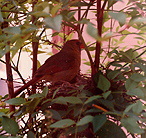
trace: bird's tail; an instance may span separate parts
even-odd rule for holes
[[[15,97],[20,94],[20,93],[31,85],[36,83],[36,82],[39,80],[34,78],[32,79],[25,84],[14,92],[14,95]]]

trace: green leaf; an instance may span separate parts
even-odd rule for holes
[[[59,90],[61,88],[57,88],[53,93],[53,94],[52,98],[53,100]]]
[[[35,134],[33,133],[35,132],[29,131],[27,134],[27,138],[36,138]]]
[[[132,62],[132,60],[136,58],[138,55],[139,54],[135,51],[132,50],[134,49],[128,49],[128,50],[124,52],[122,51],[120,51],[120,53],[122,56],[120,60],[126,62]]]
[[[1,11],[0,12],[0,22],[3,22],[4,21]]]
[[[19,129],[19,127],[17,123],[16,124],[16,120],[15,122],[14,120],[4,116],[2,118],[2,126],[5,131],[13,135],[16,135],[18,133]]]
[[[52,15],[53,16],[57,14],[55,13],[57,13],[60,8],[61,10],[61,4],[57,3],[59,4],[57,4],[53,7],[52,8],[50,12]]]
[[[78,121],[76,125],[79,126],[80,126],[90,123],[88,122],[92,122],[94,117],[90,115],[88,115],[80,119],[79,123]]]
[[[122,12],[114,12],[110,11],[109,14],[112,18],[116,20],[122,25],[124,25],[126,21],[126,14]]]
[[[97,130],[97,135],[101,138],[127,138],[127,137],[121,128],[122,127],[120,127],[113,122],[109,121],[106,121],[106,122],[101,128],[98,132]]]
[[[11,105],[20,105],[26,103],[26,100],[23,98],[20,97],[16,98],[10,99],[6,101],[5,102]]]
[[[99,74],[99,76],[97,84],[97,88],[98,88],[104,91],[104,92],[108,90],[109,89],[111,85],[108,79],[101,74]]]
[[[14,56],[23,45],[23,44],[25,40],[25,39],[20,38],[16,41],[15,46],[14,45],[11,49],[12,53],[12,57],[14,57]]]
[[[94,117],[92,122],[93,126],[94,133],[95,133],[104,125],[107,120],[106,115],[104,114],[100,115],[97,115]]]
[[[62,16],[60,15],[58,15],[54,17],[49,17],[45,18],[45,21],[46,27],[50,28],[59,32],[61,30]]]
[[[85,104],[87,104],[94,101],[95,100],[99,99],[100,98],[102,97],[99,95],[96,96],[93,96],[88,98],[85,102]]]
[[[59,121],[58,121],[55,123],[50,125],[51,128],[65,128],[70,126],[76,123],[72,120],[70,119],[64,119]]]
[[[92,37],[97,40],[99,39],[99,37],[98,33],[97,28],[96,29],[92,23],[88,23],[87,26],[87,30],[86,30],[88,34]]]
[[[102,93],[102,94],[104,98],[104,99],[108,99],[107,98],[111,93],[111,91],[106,91],[108,92]]]
[[[140,134],[145,132],[144,131],[144,130],[138,126],[140,125],[138,124],[136,119],[132,117],[128,117],[130,118],[125,118],[121,119],[121,122],[124,127],[130,132],[133,134],[136,133]]]
[[[48,94],[48,90],[49,92],[48,87],[45,87],[43,90],[42,94],[45,98]]]
[[[33,113],[39,103],[40,103],[41,99],[42,98],[35,98],[31,100],[32,101],[27,102],[26,106],[27,104],[26,108],[26,111],[30,113]]]
[[[16,35],[21,33],[21,31],[20,27],[8,27],[4,29],[3,29],[5,33],[12,34],[12,35]]]
[[[71,97],[65,97],[66,102],[74,104],[82,104],[81,98],[80,100],[78,97],[69,96]]]
[[[53,100],[52,101],[52,102],[61,104],[65,104],[66,106],[67,102],[65,98],[66,97],[59,96],[61,97],[58,97]]]
[[[41,98],[45,96],[41,93],[35,93],[37,94],[33,94],[28,97],[28,99],[39,98]]]
[[[51,109],[48,110],[52,113],[52,117],[50,117],[56,120],[61,120],[62,119],[60,114],[55,110]],[[46,115],[46,114],[45,113],[45,115]]]
[[[1,117],[6,115],[4,112],[0,112],[0,117]]]
[[[136,74],[132,74],[130,78],[136,82],[138,82],[142,81],[146,79],[146,77],[141,74],[135,73]]]
[[[137,101],[137,104],[136,102],[132,108],[132,111],[137,114],[138,114],[144,109],[143,105],[141,101]]]
[[[138,84],[138,83],[129,78],[130,79],[127,79],[125,84],[126,90],[131,90],[136,88]]]
[[[131,89],[128,91],[127,92],[128,95],[137,96],[140,98],[143,98],[144,96],[144,92],[139,88],[134,88],[132,89]]]
[[[89,62],[84,62],[85,65],[90,66],[91,66],[91,63]]]
[[[107,75],[108,78],[110,79],[114,79],[121,73],[120,70],[114,70],[110,71]],[[119,65],[118,63],[117,65]]]
[[[138,18],[133,18],[135,19],[131,20],[129,24],[131,25],[136,24],[140,24],[146,22],[146,17],[136,17]]]
[[[135,104],[130,104],[132,105],[127,106],[123,113],[124,115],[131,110],[134,105]]]
[[[108,0],[108,8],[109,8],[119,1],[123,1],[121,0]]]

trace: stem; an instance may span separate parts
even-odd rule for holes
[[[10,59],[10,52],[8,52],[8,54],[7,52],[5,56],[6,62],[6,69],[7,79],[7,83],[9,95],[10,100],[12,98],[14,98],[14,93],[13,78],[11,66]],[[15,106],[11,105],[9,106],[10,108],[11,113],[13,111],[15,111]]]
[[[5,54],[6,65],[6,69],[7,81],[8,91],[10,100],[12,98],[14,98],[14,93],[13,78],[11,64],[10,60],[11,62],[10,53],[10,52],[9,52]],[[2,30],[3,28],[7,28],[9,25],[10,24],[6,21],[4,21],[1,26]],[[10,112],[14,112],[15,110],[15,106],[11,105],[9,105],[10,111]],[[7,44],[9,47],[10,50],[10,43],[8,40]]]
[[[111,44],[111,40],[113,39],[109,38],[108,45],[108,49],[106,53],[106,55],[102,62],[103,64],[108,56],[109,51],[110,53]],[[110,22],[110,32],[112,32],[113,28],[113,19],[111,19]],[[112,9],[113,11],[113,7],[112,5]]]
[[[88,56],[91,66],[91,74],[92,72],[91,76],[93,76],[94,73],[95,75],[95,68],[94,63],[92,59],[91,55],[85,42],[82,35],[80,30],[79,29],[75,30],[77,31],[79,38],[85,47],[85,50]]]
[[[32,38],[32,42],[33,56],[33,66],[32,75],[33,77],[37,69],[37,59],[38,49],[39,41],[36,37],[34,32],[34,37]],[[35,83],[32,87],[32,93],[36,93],[36,86]],[[32,24],[35,24],[36,22],[36,17],[34,16],[32,16]],[[33,9],[35,5],[37,2],[38,1],[34,1],[32,5],[32,9]]]
[[[94,1],[95,0],[90,0],[89,4],[83,15],[82,14],[81,21],[83,18],[87,18],[87,16],[90,9],[91,11],[90,7],[93,5]],[[85,25],[84,23],[81,28],[81,32],[82,32]],[[81,8],[80,11],[81,13]]]
[[[97,0],[97,28],[98,34],[101,38],[102,34],[102,30],[103,22],[103,14],[104,10],[107,0],[104,1],[103,6],[101,6],[101,0]],[[95,57],[95,64],[96,72],[95,73],[99,71],[100,57],[101,46],[101,42],[98,42],[97,40],[96,44]]]

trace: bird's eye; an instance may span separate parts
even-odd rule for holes
[[[81,42],[77,41],[79,42],[76,42],[77,45],[81,45]]]

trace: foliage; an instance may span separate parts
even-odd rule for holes
[[[126,138],[128,134],[135,138],[138,135],[144,136],[146,116],[145,108],[146,96],[146,63],[144,55],[145,51],[145,26],[146,18],[144,17],[145,5],[144,0],[132,1],[128,1],[123,9],[113,10],[113,6],[121,2],[121,0],[112,0],[96,1],[92,0],[88,1],[50,0],[38,0],[34,1],[30,0],[1,0],[0,19],[0,55],[1,61],[7,65],[12,64],[6,69],[13,69],[19,76],[23,83],[25,82],[18,67],[22,51],[26,51],[33,55],[33,64],[36,65],[37,59],[34,55],[44,53],[43,45],[57,45],[48,39],[49,35],[45,31],[53,29],[51,37],[59,36],[64,41],[71,39],[73,34],[77,33],[80,39],[84,45],[89,59],[88,64],[91,70],[90,77],[80,76],[80,81],[69,86],[61,85],[45,87],[38,87],[37,93],[30,95],[23,93],[18,97],[14,97],[9,88],[9,97],[13,98],[9,100],[7,96],[1,97],[0,110],[0,136],[3,137],[37,137],[50,137],[54,138],[63,136],[70,137],[97,137],[106,138],[108,137],[115,138],[119,137]],[[126,38],[130,35],[134,35],[133,39],[138,41],[132,46],[123,46]],[[83,31],[87,32],[89,36],[93,38],[92,42],[85,41]],[[18,54],[18,59],[15,66],[12,58]],[[10,85],[12,76],[7,72],[7,78]],[[89,12],[94,14],[94,19],[88,17]],[[70,27],[69,32],[65,32],[64,27]],[[7,60],[3,62],[2,57],[6,54]],[[90,54],[94,52],[94,59]],[[78,13],[78,19],[74,16]],[[37,69],[33,67],[33,72]],[[105,25],[108,22],[110,26]],[[56,44],[60,45],[61,41]],[[97,19],[97,25],[95,22]],[[12,91],[14,89],[10,87]]]

